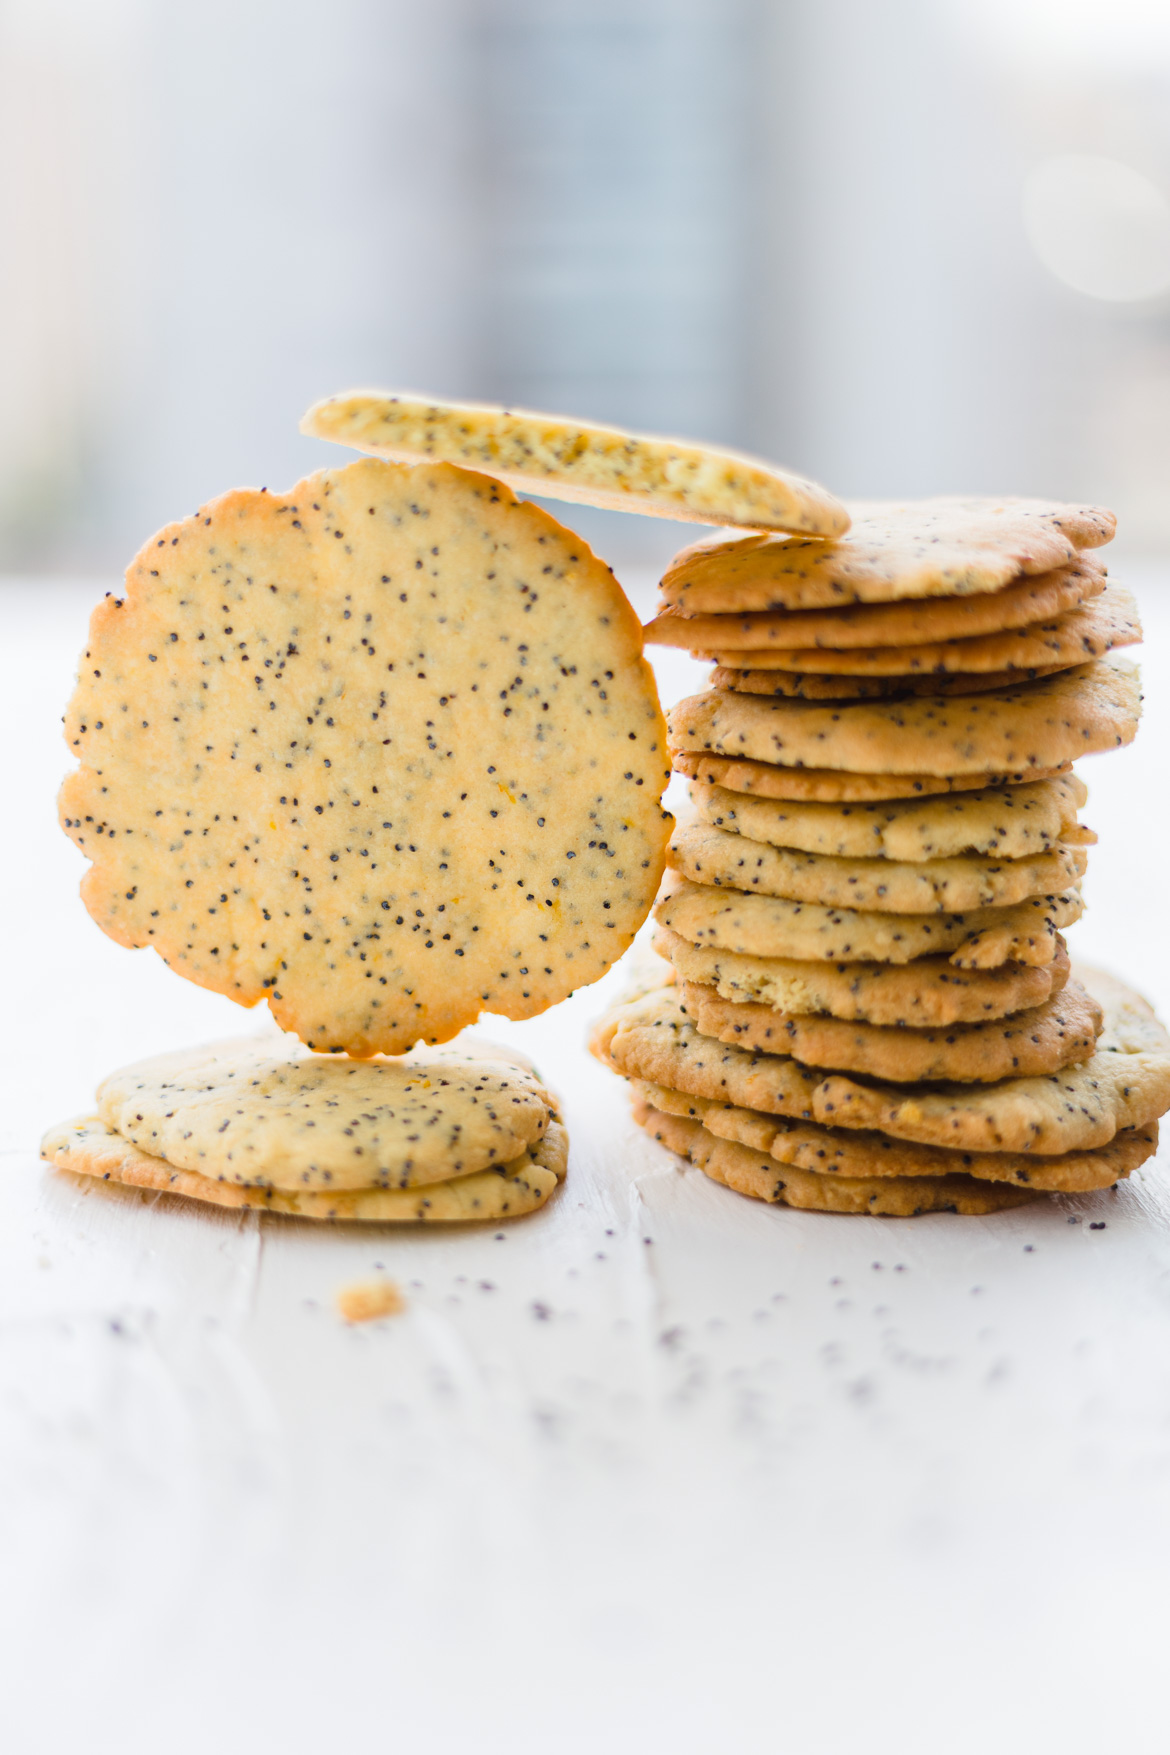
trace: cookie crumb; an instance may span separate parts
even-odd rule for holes
[[[389,1279],[380,1278],[354,1282],[338,1290],[335,1301],[339,1312],[347,1323],[354,1324],[376,1320],[399,1313],[405,1309],[406,1301],[397,1284]]]

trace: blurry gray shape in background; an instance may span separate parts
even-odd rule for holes
[[[1170,187],[1164,67],[1111,68],[1060,88],[1046,62],[1006,72],[990,25],[977,52],[956,28],[960,0],[506,0],[284,0],[1,0],[0,42],[0,565],[97,570],[123,566],[153,529],[235,484],[283,486],[347,453],[298,436],[297,417],[313,398],[362,383],[508,401],[738,446],[819,477],[841,494],[1020,491],[1113,498],[1141,541],[1170,542],[1165,476],[1170,470],[1170,348],[1164,310],[1119,315],[1058,284],[1029,250],[1020,197],[1032,164],[1049,151],[1113,151]],[[616,565],[661,562],[695,528],[575,509],[566,515]]]

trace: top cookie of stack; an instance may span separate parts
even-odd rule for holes
[[[1087,846],[1095,837],[1076,820],[1087,791],[1070,769],[1075,757],[1130,742],[1141,710],[1137,668],[1114,650],[1141,639],[1135,605],[1093,552],[1113,536],[1113,515],[1097,508],[1022,500],[942,500],[853,506],[851,532],[839,540],[724,535],[683,550],[663,579],[661,607],[646,636],[716,662],[711,688],[678,704],[668,718],[673,766],[691,778],[695,813],[673,835],[657,942],[681,985],[660,998],[645,1053],[625,1034],[620,1055],[605,1036],[604,1055],[640,1084],[641,1120],[709,1169],[712,1100],[726,1108],[729,1051],[802,1078],[821,1095],[792,1107],[765,1100],[748,1107],[816,1121],[823,1181],[842,1165],[828,1148],[844,1128],[866,1129],[872,1174],[901,1179],[925,1174],[920,1147],[932,1146],[931,1174],[977,1175],[988,1186],[973,1207],[948,1183],[937,1196],[855,1201],[849,1210],[917,1211],[948,1204],[975,1211],[1020,1199],[1019,1188],[1069,1185],[1020,1168],[1020,1158],[1092,1150],[1150,1124],[1170,1096],[1159,1071],[1139,1118],[1119,1107],[1093,1129],[1040,1130],[1002,1120],[1033,1113],[1036,1084],[1077,1063],[1092,1081],[1104,1012],[1070,977],[1060,929],[1079,918]],[[682,1029],[686,1064],[703,1063],[704,1074],[673,1086],[662,1053]],[[841,1206],[841,1198],[807,1194],[795,1204]],[[745,1149],[753,1126],[741,1121],[735,1137]],[[1010,1154],[971,1170],[974,1155]],[[1116,1150],[1100,1173],[1114,1181]],[[1155,1135],[1131,1142],[1147,1156]]]

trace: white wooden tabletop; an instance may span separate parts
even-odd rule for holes
[[[59,725],[89,607],[106,583],[0,582],[3,947],[0,1306],[0,1747],[13,1753],[369,1749],[571,1754],[585,1750],[710,1752],[1164,1750],[1170,1554],[1170,1152],[1115,1192],[1045,1202],[985,1219],[884,1220],[799,1214],[739,1199],[649,1142],[628,1120],[623,1086],[586,1056],[582,1037],[621,973],[536,1021],[485,1028],[528,1049],[563,1096],[573,1145],[568,1183],[543,1212],[502,1229],[419,1233],[224,1213],[63,1177],[36,1159],[43,1128],[85,1107],[102,1074],[142,1054],[263,1027],[263,1018],[176,979],[152,953],[120,950],[89,921],[76,895],[84,863],[55,825],[54,789],[68,762]],[[1082,764],[1100,844],[1090,856],[1088,918],[1070,934],[1073,952],[1123,974],[1169,1012],[1170,585],[1133,570],[1146,621],[1146,722],[1133,749]],[[339,1286],[383,1270],[407,1291],[404,1315],[347,1329],[332,1306]],[[669,699],[706,673],[669,653],[659,669]]]

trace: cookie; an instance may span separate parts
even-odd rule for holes
[[[774,762],[739,758],[699,751],[675,750],[673,757],[674,771],[726,789],[763,798],[816,803],[860,803],[918,798],[1012,786],[1053,778],[1071,772],[1071,761],[1041,771],[963,775],[891,774],[853,774],[839,770],[786,768]]]
[[[1110,1187],[1147,1161],[1158,1148],[1158,1123],[1121,1132],[1105,1147],[1044,1158],[1024,1154],[962,1152],[896,1140],[878,1133],[827,1128],[816,1123],[795,1121],[682,1094],[642,1081],[633,1082],[635,1101],[665,1114],[699,1122],[709,1133],[764,1153],[780,1163],[822,1176],[883,1177],[971,1176],[982,1182],[1009,1183],[1047,1193],[1088,1191]]]
[[[822,701],[881,700],[915,695],[944,696],[983,693],[1016,685],[1023,679],[1020,672],[996,672],[939,676],[887,676],[820,675],[769,669],[742,669],[719,664],[710,672],[710,687],[743,693]],[[1056,665],[1032,669],[1022,675],[1028,681],[1054,673],[1065,667]]]
[[[481,472],[523,492],[615,509],[695,522],[835,536],[850,528],[844,505],[816,483],[738,453],[547,415],[489,405],[453,403],[370,390],[345,393],[317,402],[301,421],[302,432],[400,463],[448,462]]]
[[[634,1105],[634,1120],[668,1149],[688,1158],[711,1179],[749,1197],[804,1210],[898,1217],[910,1217],[936,1211],[980,1216],[1023,1204],[1038,1196],[1032,1191],[1005,1184],[986,1184],[965,1176],[941,1178],[855,1178],[821,1176],[789,1166],[780,1167],[767,1154],[733,1142],[716,1138],[696,1121],[666,1115],[645,1104]]]
[[[1058,995],[1039,1006],[999,1019],[929,1029],[881,1026],[812,1014],[793,1014],[755,1003],[738,1003],[721,998],[716,987],[687,982],[682,989],[682,1008],[702,1035],[756,1051],[788,1054],[804,1065],[855,1073],[896,1082],[943,1080],[988,1083],[1006,1078],[1047,1074],[1091,1056],[1103,1021],[1101,1006],[1076,982],[1069,982]]]
[[[810,611],[777,611],[736,615],[736,638],[727,638],[731,620],[728,611],[702,614],[690,600],[667,607],[644,629],[648,643],[711,649],[733,646],[753,649],[819,647],[837,650],[857,647],[913,645],[997,633],[1050,619],[1099,594],[1105,588],[1106,572],[1102,559],[1089,551],[1051,573],[1019,579],[997,591],[958,598],[938,598]]]
[[[215,1180],[280,1189],[411,1188],[494,1167],[518,1158],[543,1136],[555,1103],[530,1067],[495,1045],[418,1051],[401,1058],[368,1060],[309,1055],[300,1045],[260,1040],[230,1041],[145,1059],[110,1075],[97,1089],[97,1110],[105,1125],[131,1144],[171,1165]]]
[[[953,914],[886,914],[789,901],[778,897],[718,890],[684,881],[661,898],[654,909],[656,921],[694,943],[748,955],[811,961],[908,963],[920,957],[947,953],[955,968],[994,968],[1009,960],[1042,966],[1055,956],[1057,932],[1079,918],[1084,908],[1078,891],[1037,898],[1004,908],[988,908]]]
[[[670,824],[658,802],[668,774],[663,724],[637,621],[612,575],[579,538],[495,481],[442,464],[414,468],[364,461],[311,477],[286,495],[239,490],[153,538],[128,571],[126,595],[98,605],[67,720],[68,743],[82,764],[61,789],[62,824],[92,864],[82,895],[96,922],[120,944],[153,947],[174,970],[247,1006],[266,998],[277,1021],[316,1048],[364,1055],[449,1039],[484,1010],[528,1018],[604,973],[628,945],[654,898]]]
[[[1021,575],[1045,574],[1076,560],[1080,550],[1108,543],[1116,528],[1113,514],[1101,508],[1024,499],[938,499],[913,502],[851,502],[849,538],[830,543],[780,539],[765,535],[728,538],[718,535],[690,546],[677,556],[661,582],[664,601],[698,613],[754,612],[842,607],[849,604],[986,594],[1013,583]]]
[[[1087,800],[1087,788],[1077,775],[1071,774],[1053,780],[951,795],[868,804],[802,804],[755,797],[698,781],[690,786],[691,803],[704,821],[774,845],[841,857],[883,858],[900,861],[930,861],[969,853],[1017,859],[1048,851],[1071,834],[1092,835],[1077,824],[1076,812]]]
[[[895,683],[916,675],[933,678],[953,675],[1032,673],[1070,668],[1115,649],[1140,642],[1142,633],[1136,602],[1128,589],[1110,582],[1106,592],[1056,618],[1011,631],[926,644],[864,647],[833,650],[822,647],[757,651],[744,648],[742,639],[694,650],[697,657],[713,659],[718,665],[812,673],[824,676],[890,677]]]
[[[567,1159],[567,1138],[557,1122],[550,1122],[543,1137],[512,1163],[417,1188],[359,1188],[321,1192],[243,1185],[176,1168],[126,1142],[95,1115],[51,1130],[42,1143],[42,1155],[60,1169],[88,1177],[176,1195],[226,1208],[246,1208],[317,1220],[411,1223],[494,1221],[521,1216],[544,1204],[563,1178]]]
[[[936,774],[943,777],[1013,771],[1028,779],[1079,756],[1118,747],[1133,740],[1140,713],[1140,682],[1137,667],[1121,655],[1112,655],[1048,678],[1001,691],[938,701],[928,698],[834,706],[713,691],[683,699],[668,715],[670,745],[676,751],[702,750],[786,766],[839,769],[851,774]]]
[[[1041,1005],[1066,985],[1070,961],[1063,940],[1058,933],[1051,963],[1041,966],[1010,963],[991,969],[957,969],[947,956],[927,956],[903,965],[850,961],[828,963],[749,955],[693,943],[661,927],[653,940],[660,955],[669,959],[679,980],[715,988],[724,1000],[757,1003],[779,1012],[824,1014],[830,1017],[896,1027],[941,1027],[1003,1017]]]
[[[923,1144],[961,1150],[1055,1155],[1107,1145],[1119,1131],[1147,1126],[1170,1107],[1170,1043],[1163,1034],[1160,1046],[1129,1050],[1110,1031],[1110,1003],[1106,1002],[1105,1029],[1091,1058],[1046,1077],[1012,1078],[993,1084],[895,1085],[865,1084],[841,1074],[815,1072],[786,1057],[734,1047],[700,1034],[685,1018],[676,988],[639,1002],[608,1022],[597,1046],[617,1071],[679,1092],[829,1126],[864,1129]]]
[[[847,858],[778,847],[697,819],[677,825],[666,858],[670,868],[693,883],[823,906],[892,914],[958,913],[978,909],[1007,907],[1034,897],[1054,895],[1078,883],[1087,866],[1085,849],[1058,843],[1050,850],[1014,859],[971,855],[906,862],[884,858]]]
[[[827,1078],[814,1097],[815,1118],[831,1125],[874,1127],[896,1137],[963,1149],[1052,1155],[1106,1145],[1119,1131],[1144,1127],[1170,1108],[1170,1038],[1147,1003],[1124,985],[1087,967],[1076,971],[1091,993],[1095,989],[1104,1009],[1104,1027],[1094,1054],[1086,1061],[1045,1078],[1012,1078],[988,1087],[933,1085],[913,1090],[858,1082],[838,1075]]]

